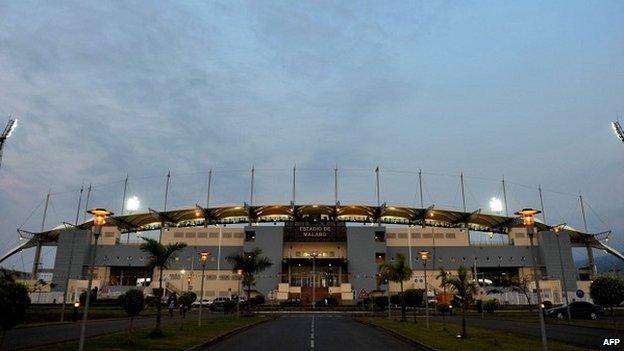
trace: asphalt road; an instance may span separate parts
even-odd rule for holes
[[[562,342],[595,349],[602,347],[604,339],[617,338],[624,339],[624,332],[607,329],[585,327],[559,324],[546,324],[546,333],[548,340],[554,340]],[[507,320],[469,317],[467,320],[467,326],[469,335],[471,326],[504,331],[516,334],[531,336],[538,338],[541,336],[540,327],[538,322],[530,322]],[[461,324],[461,318],[457,316],[447,317],[445,321],[456,324]],[[441,322],[442,317],[435,317],[434,320]]]
[[[391,350],[395,351],[410,350],[415,350],[414,346],[391,336],[377,329],[359,323],[349,318],[337,315],[306,314],[308,315],[285,315],[276,320],[264,323],[234,335],[206,348],[200,350],[222,351],[253,350],[279,350],[283,351],[318,350],[328,351],[335,350],[368,351]]]

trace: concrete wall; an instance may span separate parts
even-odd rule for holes
[[[386,242],[375,242],[375,232],[380,231],[385,232],[385,227],[347,227],[347,244],[348,264],[350,276],[348,281],[351,283],[356,294],[362,289],[369,291],[376,289],[376,275],[378,270],[375,258],[375,253],[386,253]]]
[[[255,231],[255,241],[244,242],[244,251],[250,251],[255,248],[261,248],[263,256],[267,256],[273,264],[266,270],[258,274],[256,281],[256,289],[265,296],[269,290],[276,290],[281,280],[279,275],[281,270],[282,253],[283,245],[283,226],[249,226],[244,228],[247,231]]]
[[[547,278],[560,280],[562,278],[561,263],[563,263],[563,276],[565,280],[567,291],[572,292],[576,291],[577,287],[577,274],[572,255],[569,236],[566,232],[559,233],[559,239],[551,232],[540,232],[537,236],[537,241],[539,241],[539,248],[540,260],[546,268]],[[559,251],[557,242],[558,240],[561,248],[561,262],[559,259]]]
[[[67,275],[67,271],[70,259],[70,254],[72,251],[72,242],[73,244],[73,249],[72,262],[70,274],[70,279],[86,279],[83,275],[83,266],[88,260],[89,247],[91,232],[84,230],[69,230],[64,232],[59,236],[53,271],[52,283],[55,283],[54,291],[64,291]]]

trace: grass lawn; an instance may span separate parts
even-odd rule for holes
[[[570,320],[564,319],[560,320],[552,317],[546,317],[545,320],[547,324],[560,324],[580,326],[600,328],[609,329],[613,329],[613,323],[611,319],[610,311],[606,310],[604,316],[597,320],[575,319]],[[532,312],[528,311],[515,312],[509,311],[497,311],[492,314],[484,313],[484,319],[499,319],[532,322],[540,322],[536,310]],[[624,311],[616,310],[614,314],[618,328],[621,329],[624,322]],[[475,318],[480,318],[481,314],[474,312],[469,312],[468,316]]]
[[[33,305],[26,311],[25,324],[37,323],[58,322],[60,321],[61,311],[61,306],[43,306]],[[120,318],[127,318],[127,315],[121,307],[115,305],[97,306],[98,305],[90,307],[89,312],[89,319]],[[65,321],[72,321],[74,307],[68,304],[65,311]],[[141,316],[148,316],[156,314],[156,307],[148,307],[141,312]],[[78,319],[82,318],[82,308],[79,309]]]
[[[217,336],[243,326],[254,324],[270,318],[265,316],[242,317],[238,319],[234,316],[210,318],[204,321],[200,329],[197,325],[197,320],[167,325],[162,328],[166,337],[154,338],[147,337],[153,327],[140,329],[133,331],[132,336],[133,343],[128,342],[129,333],[125,332],[114,333],[96,337],[88,338],[85,343],[85,349],[90,350],[183,350],[207,341]],[[74,341],[36,348],[29,350],[51,351],[70,350],[77,349],[78,342]]]
[[[454,350],[468,351],[473,350],[477,351],[484,350],[497,350],[516,351],[537,350],[541,349],[541,342],[539,338],[534,338],[486,329],[467,326],[468,339],[459,339],[455,336],[460,332],[460,325],[447,324],[446,327],[441,323],[434,322],[430,323],[430,329],[426,329],[423,321],[416,324],[412,322],[402,322],[375,317],[370,318],[360,318],[361,320],[393,331],[401,334],[407,337],[443,351]],[[570,351],[578,351],[587,349],[549,340],[549,350]]]

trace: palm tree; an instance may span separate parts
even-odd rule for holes
[[[467,338],[466,325],[466,313],[468,306],[470,300],[477,291],[476,283],[468,276],[468,271],[465,266],[460,266],[458,270],[457,276],[447,276],[443,281],[443,286],[450,288],[461,300],[462,316],[462,325],[461,338]]]
[[[449,274],[444,268],[440,268],[438,274],[435,278],[440,280],[440,285],[443,289],[443,294],[445,302],[447,298],[446,291],[446,280],[448,279],[449,275]],[[442,310],[443,322],[445,326],[445,317],[446,313],[445,310]]]
[[[153,336],[160,336],[164,335],[161,329],[161,307],[163,290],[162,286],[163,276],[163,270],[166,269],[173,254],[187,246],[185,243],[177,243],[165,245],[162,244],[156,240],[149,238],[142,238],[145,242],[140,246],[141,250],[149,254],[150,256],[148,266],[153,269],[158,267],[159,271],[159,282],[157,306],[156,324],[155,328],[150,335]]]
[[[405,321],[406,317],[405,302],[403,291],[403,282],[411,278],[412,274],[412,270],[406,260],[405,254],[397,253],[395,257],[390,262],[386,262],[381,265],[379,269],[380,273],[383,278],[396,283],[398,282],[400,285],[401,307],[401,321]],[[388,293],[389,295],[389,288]]]
[[[265,256],[261,256],[262,250],[258,248],[254,248],[252,251],[235,254],[226,257],[227,261],[233,264],[232,272],[236,272],[242,269],[242,285],[246,287],[247,304],[248,311],[250,311],[251,304],[250,300],[251,288],[255,283],[255,274],[263,271],[272,266],[271,260]]]

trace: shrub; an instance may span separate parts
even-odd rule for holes
[[[590,285],[590,295],[594,302],[605,307],[610,307],[611,315],[614,326],[615,328],[615,319],[613,310],[613,306],[617,306],[624,301],[624,283],[618,278],[611,276],[597,276]]]
[[[373,298],[374,304],[377,308],[384,309],[386,309],[388,306],[388,298],[385,296],[378,296]]]
[[[401,298],[399,294],[395,295],[391,295],[390,298],[390,303],[394,305],[400,305],[401,303]]]
[[[414,307],[421,306],[423,302],[424,293],[424,289],[407,289],[404,293],[406,306]]]
[[[444,315],[445,314],[450,312],[450,308],[448,304],[437,304],[436,308],[437,308],[438,311]]]
[[[482,303],[483,309],[484,310],[489,313],[494,313],[495,310],[499,309],[500,305],[498,300],[496,299],[490,299],[486,300]]]
[[[28,289],[22,284],[3,279],[0,282],[0,312],[0,326],[2,330],[2,336],[3,337],[6,331],[18,324],[23,322],[26,313],[26,309],[30,306],[31,301],[28,295]],[[3,340],[0,337],[0,346]]]
[[[197,296],[195,293],[191,291],[187,291],[187,292],[182,293],[178,299],[178,303],[183,305],[187,307],[190,307],[195,300],[196,302]]]
[[[145,305],[145,299],[142,291],[137,289],[129,290],[118,298],[118,302],[130,318],[129,336],[128,337],[130,342],[132,343],[131,337],[132,331],[133,320],[143,309]]]

